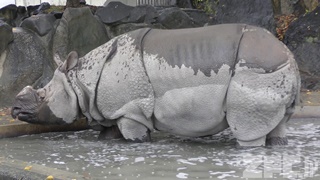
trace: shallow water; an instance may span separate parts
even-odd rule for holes
[[[98,132],[89,130],[80,132],[50,133],[4,139],[0,139],[0,148],[1,156],[11,159],[16,159],[76,173],[91,179],[192,179],[202,179],[269,178],[307,179],[311,178],[319,179],[320,173],[318,168],[320,160],[320,119],[295,119],[290,121],[288,131],[289,145],[284,147],[262,147],[246,149],[236,149],[236,142],[229,129],[217,135],[204,138],[186,138],[156,132],[152,134],[153,141],[149,143],[129,143],[122,140],[102,141],[97,140]]]

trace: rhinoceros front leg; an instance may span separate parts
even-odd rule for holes
[[[117,124],[124,138],[129,141],[136,142],[146,142],[151,140],[150,134],[150,130],[144,125],[138,122],[128,118],[122,117],[117,122]]]
[[[105,140],[118,139],[123,138],[123,137],[117,125],[113,125],[115,126],[108,127],[104,127],[102,131],[101,129],[98,139],[101,140]]]

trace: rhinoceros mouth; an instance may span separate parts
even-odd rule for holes
[[[22,112],[20,113],[19,113],[17,117],[18,117],[19,120],[24,121],[28,121],[30,118],[31,114],[30,113]]]
[[[11,114],[14,119],[18,118],[19,120],[28,122],[32,121],[32,118],[33,120],[35,116],[33,115],[35,114],[29,111],[25,111],[20,108],[16,107],[15,106],[12,110]]]

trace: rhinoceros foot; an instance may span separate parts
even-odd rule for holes
[[[269,146],[275,146],[288,145],[288,141],[287,137],[269,137],[271,138],[267,138],[266,145]]]
[[[106,127],[101,131],[100,132],[98,139],[100,140],[104,140],[119,139],[123,138],[123,136],[120,131],[118,127],[119,126],[112,126],[110,127]]]
[[[121,133],[126,140],[129,141],[137,143],[147,142],[151,141],[150,131],[147,127],[140,123],[124,117],[122,118],[120,118],[117,122],[117,124]]]

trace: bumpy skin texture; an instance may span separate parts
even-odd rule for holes
[[[45,89],[43,104],[48,105],[53,114],[60,120],[71,123],[75,114],[79,114],[78,110],[87,117],[90,124],[95,128],[103,131],[109,137],[113,137],[102,128],[119,129],[124,138],[131,141],[141,142],[150,140],[149,131],[155,129],[176,134],[195,137],[215,134],[230,126],[240,146],[259,146],[268,144],[278,145],[287,143],[285,136],[286,123],[290,118],[298,101],[300,85],[300,78],[297,67],[292,54],[285,46],[266,30],[242,24],[229,24],[200,28],[173,30],[161,30],[141,29],[119,36],[100,46],[83,57],[78,59],[75,52],[69,54],[67,61],[57,70],[53,79]],[[73,110],[62,111],[63,104],[56,102],[65,96],[70,101],[63,101],[71,106]],[[64,93],[62,86],[66,87],[67,95],[56,94],[53,85],[57,85],[58,91]],[[13,115],[17,116],[21,110],[20,106],[13,109]],[[21,104],[18,96],[15,104]],[[32,104],[41,104],[39,100]],[[24,113],[23,120],[28,121]],[[36,121],[33,115],[32,123]],[[43,92],[40,88],[37,93]]]

